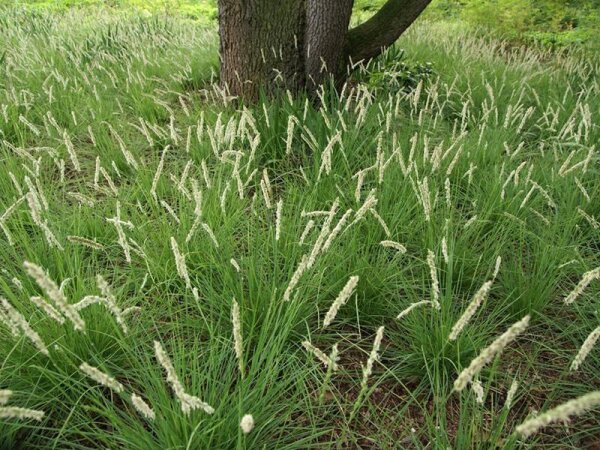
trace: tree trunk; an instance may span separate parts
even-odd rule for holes
[[[305,0],[218,0],[219,16],[221,70],[221,82],[228,87],[231,94],[255,100],[262,87],[268,93],[282,88],[296,91],[304,86],[305,82],[303,49],[305,25]]]
[[[342,77],[344,73],[344,44],[347,34],[354,0],[307,0],[306,11],[306,30],[304,47],[306,82],[309,89],[314,89],[323,83],[330,75]]]
[[[270,94],[282,89],[296,92],[304,90],[311,94],[330,77],[335,77],[338,85],[346,79],[348,62],[368,61],[394,42],[419,15],[431,0],[388,0],[373,17],[355,28],[348,30],[354,0],[218,0],[221,67],[221,81],[231,95],[255,101],[261,91]]]

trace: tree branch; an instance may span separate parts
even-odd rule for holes
[[[347,57],[354,62],[367,61],[377,56],[387,47],[391,46],[399,37],[416,19],[432,0],[388,0],[375,15],[365,22],[348,31],[346,47]]]

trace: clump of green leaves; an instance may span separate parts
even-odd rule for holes
[[[414,89],[422,81],[426,81],[435,75],[432,62],[423,62],[409,59],[404,49],[393,47],[384,52],[379,59],[372,63],[363,71],[357,76],[358,80],[366,84],[371,91],[376,92],[382,91],[399,92],[409,92]]]

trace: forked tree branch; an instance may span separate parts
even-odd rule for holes
[[[348,58],[354,62],[367,61],[377,56],[386,48],[392,45],[409,26],[415,21],[431,0],[388,0],[379,10],[376,14],[365,22],[349,30],[347,36],[346,51]]]

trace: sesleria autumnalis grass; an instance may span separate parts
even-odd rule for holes
[[[323,89],[318,105],[301,95],[264,98],[256,105],[236,103],[218,83],[218,41],[214,27],[198,25],[176,14],[115,13],[102,7],[53,12],[0,6],[0,133],[0,448],[265,448],[300,449],[341,445],[357,449],[375,441],[383,448],[409,447],[474,448],[502,443],[505,448],[584,448],[594,444],[600,432],[594,382],[598,369],[599,228],[599,61],[597,55],[517,46],[449,24],[417,24],[392,48],[367,67],[357,67],[352,82],[338,91]],[[570,415],[572,428],[546,426]],[[404,78],[398,62],[405,63],[417,79]],[[427,60],[432,71],[417,70]]]

